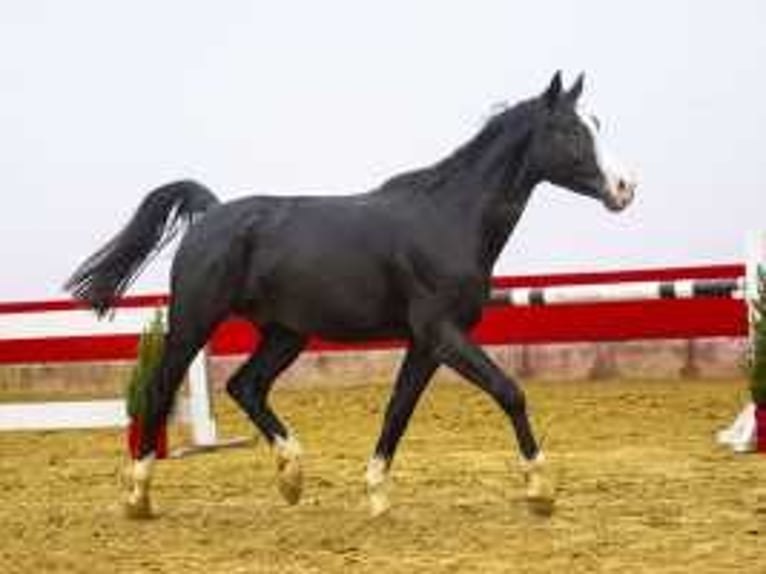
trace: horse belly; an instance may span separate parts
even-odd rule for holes
[[[406,332],[406,303],[388,283],[383,274],[367,265],[340,266],[334,269],[323,269],[321,264],[314,266],[301,266],[301,270],[309,268],[314,272],[295,272],[280,274],[284,279],[277,281],[267,281],[268,286],[261,311],[269,320],[283,324],[298,331],[330,340],[346,341],[365,340],[403,336]]]

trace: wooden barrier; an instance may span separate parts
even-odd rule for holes
[[[581,341],[613,341],[633,339],[748,336],[747,308],[741,294],[745,265],[717,265],[713,266],[652,269],[631,271],[502,277],[495,278],[492,301],[473,335],[479,343],[489,345]],[[126,297],[111,317],[99,322],[93,313],[72,301],[25,302],[0,304],[0,364],[127,360],[135,358],[139,334],[148,322],[154,310],[167,304],[165,295]],[[126,421],[121,400],[35,405],[0,405],[0,430],[43,428],[85,428],[123,425]],[[181,410],[184,419],[191,423],[195,442],[203,446],[217,442],[215,423],[211,413],[209,387],[205,359],[200,355],[190,370],[191,391],[188,402]],[[216,356],[250,353],[258,341],[258,332],[244,321],[233,319],[224,323],[214,334],[207,351]],[[308,348],[318,351],[380,349],[400,346],[402,341],[379,341],[354,345],[342,344],[314,339]],[[694,290],[693,283],[716,287]],[[526,304],[519,306],[519,293],[525,293]],[[667,285],[684,284],[677,293]],[[545,306],[546,290],[554,294]],[[688,298],[670,297],[671,292]]]

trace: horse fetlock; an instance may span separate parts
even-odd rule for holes
[[[303,475],[301,463],[302,448],[296,439],[289,437],[285,439],[281,437],[277,437],[274,442],[277,468],[277,486],[280,493],[287,503],[291,505],[297,504],[300,500],[303,488]]]
[[[550,515],[553,511],[555,503],[555,489],[547,468],[544,457],[541,452],[534,459],[522,461],[522,471],[524,475],[526,484],[526,500],[531,511],[536,514],[545,515]]]
[[[376,517],[386,513],[390,509],[391,505],[388,493],[387,476],[388,462],[381,458],[375,457],[369,461],[365,477],[367,489],[367,493],[370,506],[370,513],[372,517]]]
[[[133,519],[146,519],[152,517],[152,512],[149,493],[154,463],[155,462],[154,455],[150,455],[142,459],[134,462],[130,471],[131,485],[132,489],[127,498],[124,505],[126,516]]]

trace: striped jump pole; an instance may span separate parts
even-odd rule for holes
[[[733,298],[742,299],[745,294],[745,277],[733,279],[720,279],[628,282],[604,284],[564,285],[543,287],[503,288],[493,289],[490,298],[490,305],[532,306],[599,303],[667,299],[713,298]]]

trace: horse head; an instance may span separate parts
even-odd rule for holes
[[[561,73],[557,72],[544,92],[537,100],[539,113],[530,147],[529,165],[538,175],[540,179],[601,201],[610,211],[621,211],[632,202],[637,184],[635,179],[621,168],[604,150],[601,142],[600,126],[596,117],[583,111],[578,104],[584,85],[584,75],[580,75],[569,90],[562,89]]]

